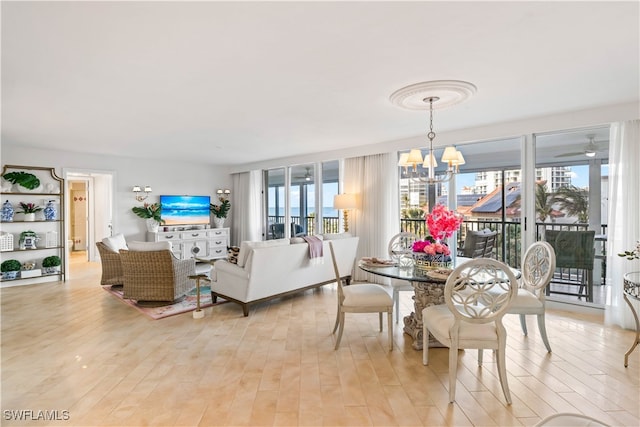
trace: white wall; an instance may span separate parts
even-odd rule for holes
[[[143,204],[136,201],[131,190],[133,185],[149,185],[154,190],[147,202],[158,202],[160,194],[210,195],[214,200],[216,188],[231,188],[232,183],[228,168],[203,164],[184,163],[167,160],[155,160],[135,159],[124,157],[98,155],[31,148],[3,141],[0,152],[2,165],[10,165],[54,167],[58,176],[63,177],[63,169],[71,169],[81,171],[102,171],[114,173],[114,233],[123,233],[127,240],[145,240],[146,234],[145,222],[131,212],[131,207]]]

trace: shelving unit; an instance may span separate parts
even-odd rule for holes
[[[64,234],[64,180],[56,175],[55,168],[8,165],[4,165],[2,175],[12,172],[25,172],[36,176],[40,182],[39,186],[32,190],[10,182],[2,178],[2,187],[0,205],[4,204],[7,200],[13,205],[15,212],[13,221],[0,221],[0,230],[2,234],[9,233],[13,236],[12,248],[2,245],[0,253],[0,262],[11,259],[17,259],[23,266],[18,278],[12,279],[0,279],[0,286],[5,287],[55,281],[66,281],[65,267],[66,252]],[[18,213],[20,209],[20,202],[27,203],[33,203],[43,208],[50,200],[54,202],[56,209],[55,220],[45,220],[44,210],[37,212],[35,221],[24,221],[24,214]],[[60,256],[61,264],[57,272],[53,273],[46,273],[42,264],[43,258],[54,255]],[[38,237],[33,248],[20,248],[20,234],[26,231],[33,231]],[[35,263],[35,268],[28,270],[24,269],[24,265],[29,263]]]

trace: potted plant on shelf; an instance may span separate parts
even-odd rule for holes
[[[9,172],[2,175],[3,178],[13,184],[18,184],[18,191],[21,187],[33,192],[37,192],[41,191],[41,184],[39,179],[33,174],[25,172]]]
[[[159,203],[144,203],[144,206],[137,206],[132,208],[132,210],[137,216],[141,218],[146,219],[147,230],[150,232],[157,232],[159,225],[165,222],[161,217],[161,209],[162,205]]]
[[[18,212],[24,213],[24,221],[35,221],[35,214],[43,209],[42,207],[38,206],[34,203],[28,203],[20,202],[20,207],[22,210]]]
[[[54,255],[50,256],[44,258],[42,262],[43,269],[45,274],[54,274],[59,272],[61,263],[61,260],[59,256]]]
[[[8,280],[12,280],[17,278],[18,273],[21,269],[21,264],[18,260],[10,259],[3,262],[0,266],[0,270],[2,274],[2,279]]]
[[[220,204],[210,204],[210,211],[214,216],[214,223],[216,228],[221,228],[224,226],[224,222],[227,217],[230,210],[231,206],[230,202],[228,198],[224,196],[219,197]]]

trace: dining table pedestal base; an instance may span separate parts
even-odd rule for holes
[[[413,342],[412,347],[416,350],[422,350],[423,346],[423,333],[422,310],[428,306],[444,304],[444,281],[438,281],[434,280],[433,282],[421,282],[413,281],[411,282],[414,289],[414,312],[403,318],[404,324],[404,332],[413,338]],[[429,337],[429,347],[443,347],[443,345],[432,336]]]

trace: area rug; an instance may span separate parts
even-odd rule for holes
[[[134,308],[148,317],[155,320],[161,319],[183,313],[194,311],[197,306],[196,288],[191,291],[181,300],[173,304],[161,306],[149,306],[139,305],[133,300],[123,298],[123,291],[122,287],[112,287],[104,286],[105,290],[125,304]],[[218,302],[213,303],[209,286],[200,286],[200,307],[204,308],[228,302],[218,298]]]

